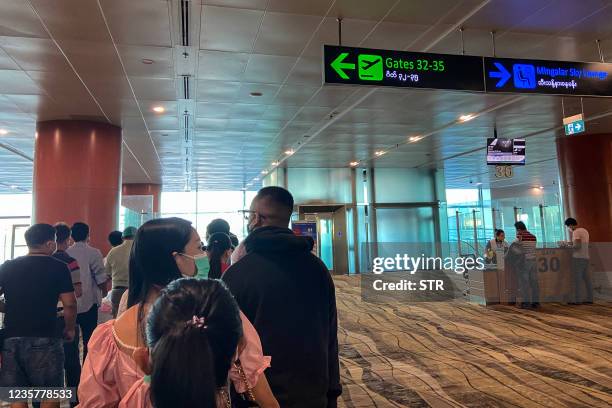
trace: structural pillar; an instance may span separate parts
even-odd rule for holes
[[[589,231],[591,242],[612,242],[612,134],[584,134],[580,135],[557,138],[557,148],[566,216],[574,218]]]
[[[34,198],[33,221],[39,223],[53,223],[61,221],[71,224],[78,221],[87,223],[90,227],[90,237],[91,245],[98,248],[105,254],[110,248],[107,238],[109,233],[117,228],[119,206],[121,171],[121,128],[105,123],[87,121],[55,120],[37,123],[35,150],[33,192]]]
[[[153,212],[157,214],[160,212],[160,206],[161,186],[160,184],[140,183],[128,183],[122,185],[122,194],[124,197],[129,196],[152,196],[153,202]]]

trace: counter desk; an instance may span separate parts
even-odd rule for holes
[[[574,289],[574,285],[571,273],[571,262],[572,250],[565,248],[537,248],[536,253],[536,263],[539,285],[541,303],[550,302],[566,303],[570,301],[570,297]],[[484,271],[474,270],[469,272],[467,281],[469,293],[468,299],[472,302],[486,305],[493,304],[513,304],[521,301],[521,296],[517,289],[517,275],[511,266],[506,263],[502,265],[488,265]]]

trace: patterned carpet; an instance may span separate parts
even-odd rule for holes
[[[335,276],[340,329],[339,333],[341,374],[344,390],[339,407],[612,407],[612,303],[574,306],[546,304],[539,311],[523,310],[508,306],[483,307],[459,301],[402,304],[395,302],[373,304],[361,301],[359,277]]]

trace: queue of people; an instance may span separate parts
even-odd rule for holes
[[[149,221],[136,230],[129,228],[122,232],[122,242],[110,251],[104,264],[101,252],[88,244],[89,226],[77,222],[70,228],[64,224],[35,224],[26,233],[29,255],[0,265],[0,286],[7,303],[0,306],[6,314],[0,385],[16,387],[78,387],[78,401],[71,404],[84,408],[120,407],[124,408],[209,407],[335,407],[340,392],[335,289],[330,274],[322,262],[311,253],[312,241],[294,235],[288,227],[294,204],[290,193],[281,187],[265,187],[258,192],[249,209],[248,238],[239,244],[224,220],[214,220],[206,230],[206,246],[189,221],[178,218],[162,218]],[[98,308],[110,287],[114,318],[98,326]],[[79,357],[77,325],[82,333],[83,367]],[[41,403],[43,408],[59,407],[59,402],[48,401]],[[42,359],[46,362],[44,371],[39,368]],[[33,348],[40,350],[34,358],[31,352]]]

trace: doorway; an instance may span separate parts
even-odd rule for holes
[[[319,257],[332,274],[348,274],[348,254],[346,212],[346,207],[343,205],[308,205],[299,207],[298,212],[300,220],[312,221],[316,222],[317,228],[317,253]]]

